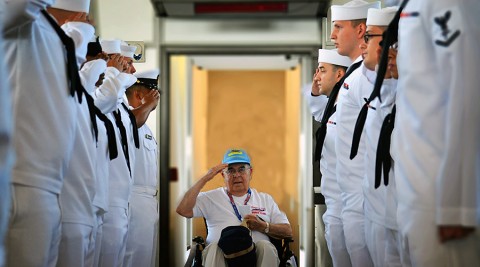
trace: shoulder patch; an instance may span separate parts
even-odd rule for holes
[[[451,9],[442,11],[437,14],[433,17],[434,24],[433,25],[433,36],[435,44],[444,47],[448,47],[460,36],[461,32],[459,18],[461,16],[460,12],[457,7]]]

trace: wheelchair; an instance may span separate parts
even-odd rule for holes
[[[276,247],[277,251],[280,261],[279,267],[295,267],[299,266],[297,257],[295,256],[293,252],[290,248],[290,243],[294,242],[293,238],[290,237],[282,239],[278,239],[270,237],[270,242]],[[192,239],[192,245],[188,246],[186,250],[190,249],[189,256],[185,265],[185,267],[202,267],[202,253],[206,246],[205,240],[201,236],[197,236]]]

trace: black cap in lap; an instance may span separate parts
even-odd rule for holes
[[[255,245],[250,234],[250,230],[243,226],[228,226],[222,230],[218,245],[224,253],[225,258],[229,267],[256,267],[256,250]]]

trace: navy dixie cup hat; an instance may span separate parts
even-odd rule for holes
[[[250,158],[244,149],[228,149],[224,155],[222,162],[224,164],[243,163],[251,164]]]

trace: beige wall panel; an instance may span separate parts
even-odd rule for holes
[[[206,70],[202,70],[195,66],[192,68],[192,128],[193,150],[193,176],[196,180],[208,171],[209,167],[207,164],[207,122],[208,104],[207,100],[208,96],[208,73]]]
[[[273,195],[283,190],[284,175],[285,167],[284,160],[285,144],[284,140],[285,128],[285,76],[283,71],[210,71],[209,76],[209,96],[207,145],[208,165],[213,166],[219,164],[226,149],[234,147],[245,148],[251,157],[254,170],[252,182],[252,186]],[[223,181],[220,177],[209,184],[210,189],[224,185]]]
[[[194,128],[194,142],[203,142],[203,131],[206,130],[205,140],[206,144],[194,144],[195,153],[194,165],[195,181],[199,179],[209,168],[220,163],[225,150],[229,148],[245,148],[251,157],[254,170],[251,186],[272,196],[287,215],[296,233],[294,249],[298,244],[298,192],[297,180],[298,176],[299,104],[298,86],[300,76],[298,71],[208,71],[207,78],[203,76],[203,71],[194,71],[193,95]],[[210,190],[224,185],[223,176],[219,175],[204,187],[203,191]],[[205,228],[203,219],[194,219],[194,234],[205,236]],[[203,85],[208,80],[208,92],[203,92]],[[202,117],[206,110],[206,122]],[[203,93],[207,94],[206,101],[204,96],[199,96]],[[205,153],[200,152],[204,146]],[[202,167],[204,161],[207,165]],[[205,109],[200,106],[206,105]]]

